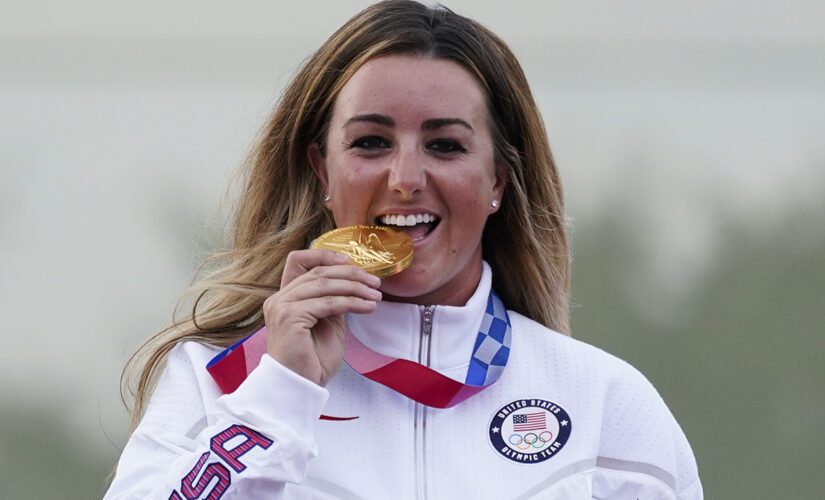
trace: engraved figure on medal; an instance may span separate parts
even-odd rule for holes
[[[359,234],[359,241],[349,240],[349,247],[343,248],[343,252],[348,254],[356,263],[366,265],[385,263],[390,264],[394,262],[393,253],[386,250],[375,233],[370,233],[366,243],[360,242],[361,234]]]
[[[375,226],[350,226],[336,229],[324,234],[313,243],[312,248],[324,248],[348,255],[356,265],[380,277],[386,277],[400,272],[408,266],[412,258],[412,242],[406,234],[388,228]]]

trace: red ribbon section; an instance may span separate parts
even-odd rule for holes
[[[448,408],[456,405],[489,386],[483,385],[479,386],[458,382],[428,367],[412,361],[388,357],[372,351],[362,343],[351,333],[347,331],[345,362],[360,374],[424,405],[436,408]],[[224,394],[234,392],[259,363],[262,356],[266,351],[266,328],[262,329],[233,345],[214,358],[207,366],[208,371]]]

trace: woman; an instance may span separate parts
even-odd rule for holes
[[[235,222],[234,247],[215,276],[194,290],[197,297],[192,316],[169,327],[150,343],[137,388],[134,421],[140,420],[124,451],[107,498],[697,498],[703,496],[690,446],[666,406],[642,375],[618,359],[557,332],[567,333],[569,258],[561,189],[542,123],[521,68],[505,44],[485,28],[446,9],[390,0],[365,9],[336,32],[310,59],[289,86],[255,149]],[[313,240],[333,228],[355,225],[393,226],[413,239],[414,257],[409,269],[381,280],[354,265],[347,255],[309,248]],[[166,366],[148,405],[148,390],[164,359]]]

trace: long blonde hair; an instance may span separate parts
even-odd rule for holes
[[[275,110],[263,129],[244,167],[244,183],[234,220],[232,249],[209,259],[220,266],[182,296],[191,299],[191,314],[173,319],[173,323],[146,342],[128,362],[123,378],[123,394],[133,394],[132,427],[136,425],[150,393],[153,382],[168,352],[181,341],[195,341],[226,347],[263,326],[262,305],[265,298],[278,290],[287,253],[308,247],[312,239],[333,227],[333,219],[322,203],[322,186],[307,162],[307,148],[314,143],[320,144],[322,152],[333,103],[344,84],[369,59],[388,54],[411,54],[455,61],[475,76],[487,97],[489,117],[498,162],[510,170],[501,209],[489,218],[482,237],[483,255],[493,268],[493,285],[507,307],[562,333],[569,333],[568,293],[570,261],[560,180],[551,154],[544,125],[520,65],[505,43],[484,27],[441,6],[430,7],[408,0],[392,0],[375,4],[356,15],[328,39],[303,66],[287,88]]]

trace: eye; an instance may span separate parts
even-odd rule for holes
[[[467,151],[459,142],[449,139],[439,139],[429,142],[426,146],[428,150],[440,154],[463,153]]]
[[[355,140],[350,143],[350,147],[352,148],[370,151],[389,148],[389,142],[378,136],[365,136]]]

